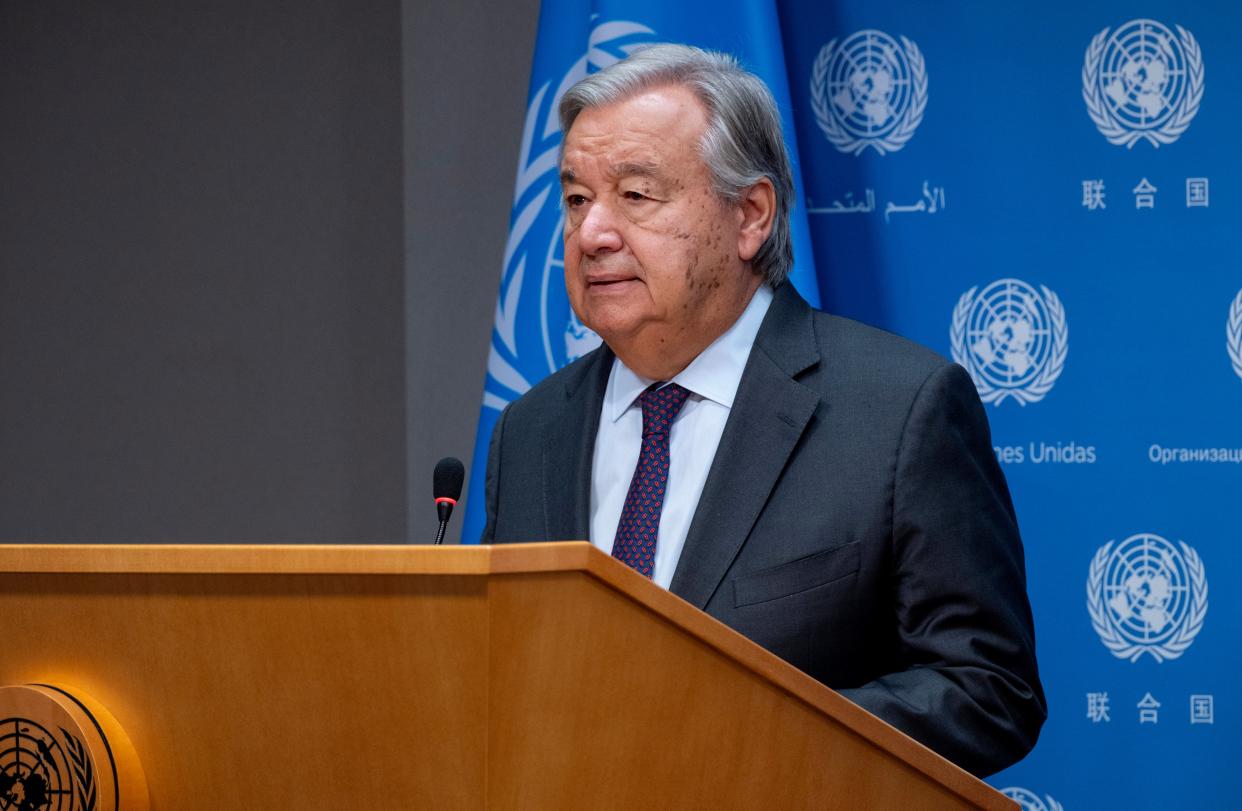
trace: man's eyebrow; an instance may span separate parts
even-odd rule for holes
[[[610,175],[620,178],[631,177],[643,177],[653,179],[662,179],[663,175],[656,164],[643,162],[624,162],[610,165],[608,170]],[[576,175],[572,169],[564,168],[559,171],[561,185],[571,184],[576,181]]]

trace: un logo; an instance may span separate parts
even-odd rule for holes
[[[150,805],[144,772],[127,735],[108,711],[89,696],[61,685],[32,684],[0,686],[0,809],[15,811],[146,811]]]
[[[839,44],[835,38],[821,49],[813,65],[810,87],[812,107],[817,123],[827,139],[840,151],[857,156],[870,146],[881,155],[901,149],[912,136],[922,120],[928,96],[928,80],[923,56],[915,43],[903,36],[900,45],[888,34],[875,30],[865,30],[852,34]]]
[[[1179,542],[1180,549],[1162,537],[1145,533],[1129,537],[1116,546],[1110,541],[1098,550],[1091,563],[1087,585],[1087,603],[1093,627],[1106,647],[1117,657],[1135,662],[1145,652],[1159,662],[1180,657],[1191,644],[1202,628],[1208,606],[1208,586],[1203,565],[1196,551],[1184,542]]]
[[[1227,348],[1234,372],[1242,379],[1242,289],[1238,293],[1232,303],[1226,327]]]
[[[998,405],[1010,397],[1023,405],[1043,400],[1063,371],[1068,349],[1068,329],[1063,307],[1056,293],[1041,285],[1041,293],[1025,282],[1017,279],[1001,279],[990,284],[976,295],[977,287],[973,287],[961,296],[954,310],[950,332],[952,358],[970,373],[983,402]]]
[[[1204,67],[1199,45],[1190,32],[1178,25],[1176,35],[1161,23],[1146,18],[1127,22],[1110,35],[1108,27],[1096,35],[1087,49],[1082,72],[1083,95],[1090,117],[1103,135],[1112,143],[1130,148],[1141,139],[1146,139],[1155,147],[1173,143],[1189,126],[1199,109],[1204,91]]]
[[[27,718],[12,717],[0,719],[0,748],[3,752],[0,764],[0,808],[35,811],[53,808],[71,808],[75,798],[79,809],[94,808],[96,791],[92,766],[81,741],[66,730],[52,731]]]
[[[1008,787],[1001,790],[1001,794],[1015,801],[1022,811],[1063,811],[1063,806],[1050,795],[1045,795],[1045,799],[1041,799],[1037,794],[1021,787]]]

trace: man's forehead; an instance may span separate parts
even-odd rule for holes
[[[614,103],[585,109],[580,112],[565,137],[560,168],[578,176],[587,171],[606,174],[614,178],[633,176],[656,178],[682,171],[685,161],[699,158],[699,148],[706,125],[706,113],[700,102],[686,88],[674,86],[654,88]]]

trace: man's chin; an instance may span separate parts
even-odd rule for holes
[[[598,335],[607,344],[615,350],[619,346],[624,346],[635,339],[644,321],[631,310],[604,307],[593,310],[589,319],[582,319],[584,324]]]
[[[651,303],[644,285],[636,280],[603,285],[591,285],[584,293],[582,301],[583,306],[579,316],[583,323],[602,336],[607,332],[621,334],[637,329],[642,322],[649,319]]]

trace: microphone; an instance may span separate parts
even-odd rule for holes
[[[453,509],[461,495],[465,472],[463,463],[455,457],[445,457],[436,464],[433,474],[433,494],[440,524],[433,544],[438,545],[442,543],[448,522]]]

